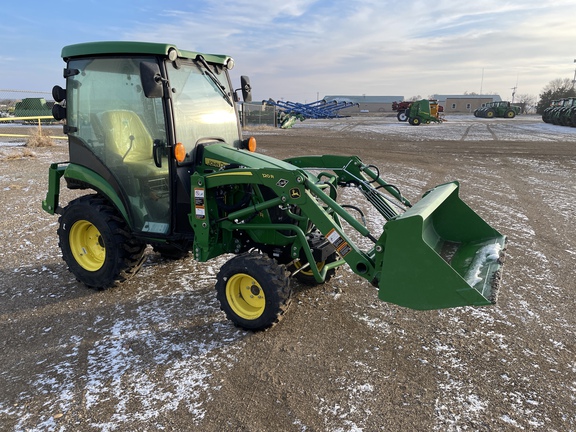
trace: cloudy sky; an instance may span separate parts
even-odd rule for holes
[[[54,84],[63,84],[60,54],[63,45],[100,40],[129,40],[173,43],[183,49],[232,55],[237,64],[231,75],[236,85],[241,75],[250,75],[255,100],[274,99],[309,102],[325,95],[388,95],[410,97],[418,95],[475,93],[496,94],[510,101],[513,87],[517,86],[516,95],[529,94],[536,97],[553,78],[574,78],[576,53],[576,0],[485,0],[473,2],[452,0],[419,1],[403,0],[141,0],[137,1],[109,0],[19,0],[2,2],[0,25],[0,89],[50,91]]]

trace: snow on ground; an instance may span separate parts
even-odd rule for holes
[[[206,416],[207,405],[222,388],[212,378],[221,370],[234,367],[245,348],[245,333],[227,324],[212,293],[215,276],[224,259],[201,265],[192,260],[161,264],[169,267],[170,281],[155,277],[154,261],[146,265],[138,276],[139,282],[128,286],[133,291],[132,302],[119,301],[121,295],[112,291],[97,293],[86,299],[65,297],[71,281],[59,291],[37,285],[38,277],[60,280],[54,264],[59,260],[59,251],[54,247],[56,223],[53,218],[41,213],[36,222],[12,234],[12,249],[3,249],[0,256],[4,260],[31,250],[30,260],[14,268],[9,278],[30,281],[22,293],[5,284],[0,291],[5,302],[16,305],[25,296],[57,301],[77,312],[78,326],[67,330],[57,346],[43,346],[43,336],[59,332],[56,309],[49,303],[32,313],[40,316],[38,335],[18,334],[37,348],[35,362],[41,372],[15,376],[8,370],[0,371],[0,377],[24,389],[12,400],[0,398],[0,417],[16,419],[14,430],[67,431],[57,421],[61,414],[71,412],[81,403],[84,409],[95,412],[108,410],[106,420],[93,420],[88,426],[99,431],[127,430],[134,421],[148,422],[150,430],[166,428],[162,418],[181,411],[194,418],[191,428],[198,427]],[[505,293],[508,303],[518,307],[468,308],[438,312],[440,319],[449,323],[409,354],[402,349],[415,338],[395,321],[398,315],[395,307],[357,305],[349,312],[372,333],[382,349],[393,350],[434,377],[438,385],[432,429],[439,431],[472,430],[498,404],[500,423],[512,429],[546,430],[549,419],[542,408],[554,402],[553,390],[539,382],[542,364],[559,375],[576,371],[572,342],[576,336],[572,319],[559,312],[566,290],[560,277],[576,264],[575,237],[562,235],[576,219],[575,159],[553,160],[496,157],[482,164],[470,156],[462,156],[459,180],[475,187],[464,190],[467,201],[492,223],[505,228],[510,240],[509,257],[515,265],[505,270],[506,283],[523,282]],[[464,116],[449,118],[445,124],[414,127],[404,123],[364,118],[297,123],[296,128],[325,128],[331,133],[348,131],[406,135],[411,140],[461,140],[576,141],[576,129],[545,124],[534,119],[504,123]],[[380,372],[379,366],[357,358],[351,366],[355,372],[334,377],[345,398],[336,401],[327,394],[316,395],[312,403],[319,416],[342,431],[369,431],[370,403],[379,396],[373,377]],[[389,182],[402,184],[402,191],[407,197],[421,196],[432,174],[416,167],[405,167],[401,173],[385,161],[381,166]],[[517,185],[502,179],[499,167],[510,163],[526,176],[520,180],[529,185],[534,206],[541,206],[540,218],[550,218],[547,233],[542,233]],[[530,335],[540,340],[539,350],[530,349],[528,341],[517,329],[519,325],[538,326],[550,336]],[[574,430],[576,423],[574,405],[553,407],[564,419],[567,430]],[[563,261],[550,253],[544,237],[554,236],[562,240]],[[554,390],[576,399],[576,382],[573,375]],[[0,175],[0,190],[11,191],[22,178]],[[470,376],[477,374],[500,392],[496,395],[479,388]],[[368,229],[379,232],[385,220],[377,213],[367,217]],[[516,361],[526,366],[494,374],[488,366],[496,362],[500,371]],[[309,430],[305,419],[295,414],[294,425],[301,431]],[[45,249],[33,249],[31,238],[44,238]],[[342,193],[347,203],[358,204],[352,190]],[[5,320],[18,320],[18,310],[4,314]],[[364,249],[372,245],[367,238],[355,238]],[[21,210],[30,204],[24,197],[14,205]],[[348,282],[339,275],[334,283],[347,289]],[[478,361],[487,363],[485,371],[474,369]],[[25,182],[21,193],[29,193],[31,185]],[[468,346],[457,345],[456,337],[463,338]],[[31,415],[31,407],[43,412],[40,416]],[[376,359],[379,348],[365,355]],[[510,347],[519,348],[520,353],[511,355]],[[390,347],[391,336],[399,343]],[[562,358],[572,358],[564,364]]]
[[[338,119],[320,120],[309,119],[295,124],[294,128],[301,129],[311,128],[313,129],[320,128],[335,132],[349,132],[370,133],[393,136],[401,135],[407,139],[416,141],[443,140],[470,141],[490,141],[494,140],[513,141],[576,141],[576,128],[566,127],[544,123],[539,116],[519,116],[513,119],[491,119],[477,118],[472,115],[447,115],[443,123],[432,123],[428,125],[412,126],[406,122],[398,122],[395,117],[358,117]]]

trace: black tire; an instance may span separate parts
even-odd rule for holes
[[[487,118],[493,118],[495,115],[495,111],[492,109],[490,109],[486,111],[485,116]]]
[[[505,117],[510,119],[515,117],[516,115],[515,111],[511,110],[509,110],[505,113]]]
[[[235,257],[224,264],[217,275],[216,292],[221,308],[225,313],[228,319],[237,326],[247,330],[258,331],[267,329],[275,325],[282,319],[290,304],[292,291],[284,266],[277,263],[266,255],[250,252]]]
[[[144,252],[146,245],[132,237],[128,225],[114,207],[110,205],[106,199],[99,195],[87,195],[71,201],[64,209],[59,221],[58,236],[63,258],[76,279],[91,288],[102,289],[115,286],[135,275],[141,267],[145,259]]]
[[[413,117],[415,118],[410,118],[409,121],[410,124],[416,126],[420,125],[422,122],[422,120],[418,117]]]
[[[397,117],[398,121],[405,122],[408,120],[408,117],[405,111],[403,110],[398,112]]]
[[[315,286],[323,284],[318,282],[317,282],[311,270],[308,268],[295,273],[293,277],[302,283],[311,286]],[[333,252],[326,260],[315,264],[320,271],[324,266],[326,264],[331,263],[337,260],[337,254]],[[328,282],[336,273],[336,268],[327,270],[324,283]],[[299,261],[294,262],[294,267],[297,271],[302,265],[306,264]]]
[[[572,127],[576,127],[576,112],[575,112],[570,115],[570,126]]]

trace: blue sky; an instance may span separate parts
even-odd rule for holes
[[[132,1],[112,0],[54,1],[2,1],[0,25],[0,89],[50,91],[54,84],[63,85],[61,51],[63,45],[100,40],[130,40],[174,43],[183,49],[232,55],[237,65],[231,72],[234,84],[239,86],[239,75],[250,75],[255,100],[276,99],[309,102],[325,95],[397,95],[407,97],[470,92],[496,93],[506,100],[511,99],[512,87],[517,86],[516,93],[537,96],[553,78],[574,78],[576,51],[576,2],[572,0],[525,0],[521,1],[487,0],[468,2],[452,0],[420,1],[356,0],[192,0]]]

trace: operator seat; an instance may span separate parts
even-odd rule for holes
[[[148,170],[153,168],[152,150],[153,144],[152,138],[140,118],[135,112],[127,110],[115,110],[102,113],[101,118],[101,122],[104,132],[107,152],[111,152],[119,155],[124,163],[134,170],[134,175],[139,176],[147,176]]]

